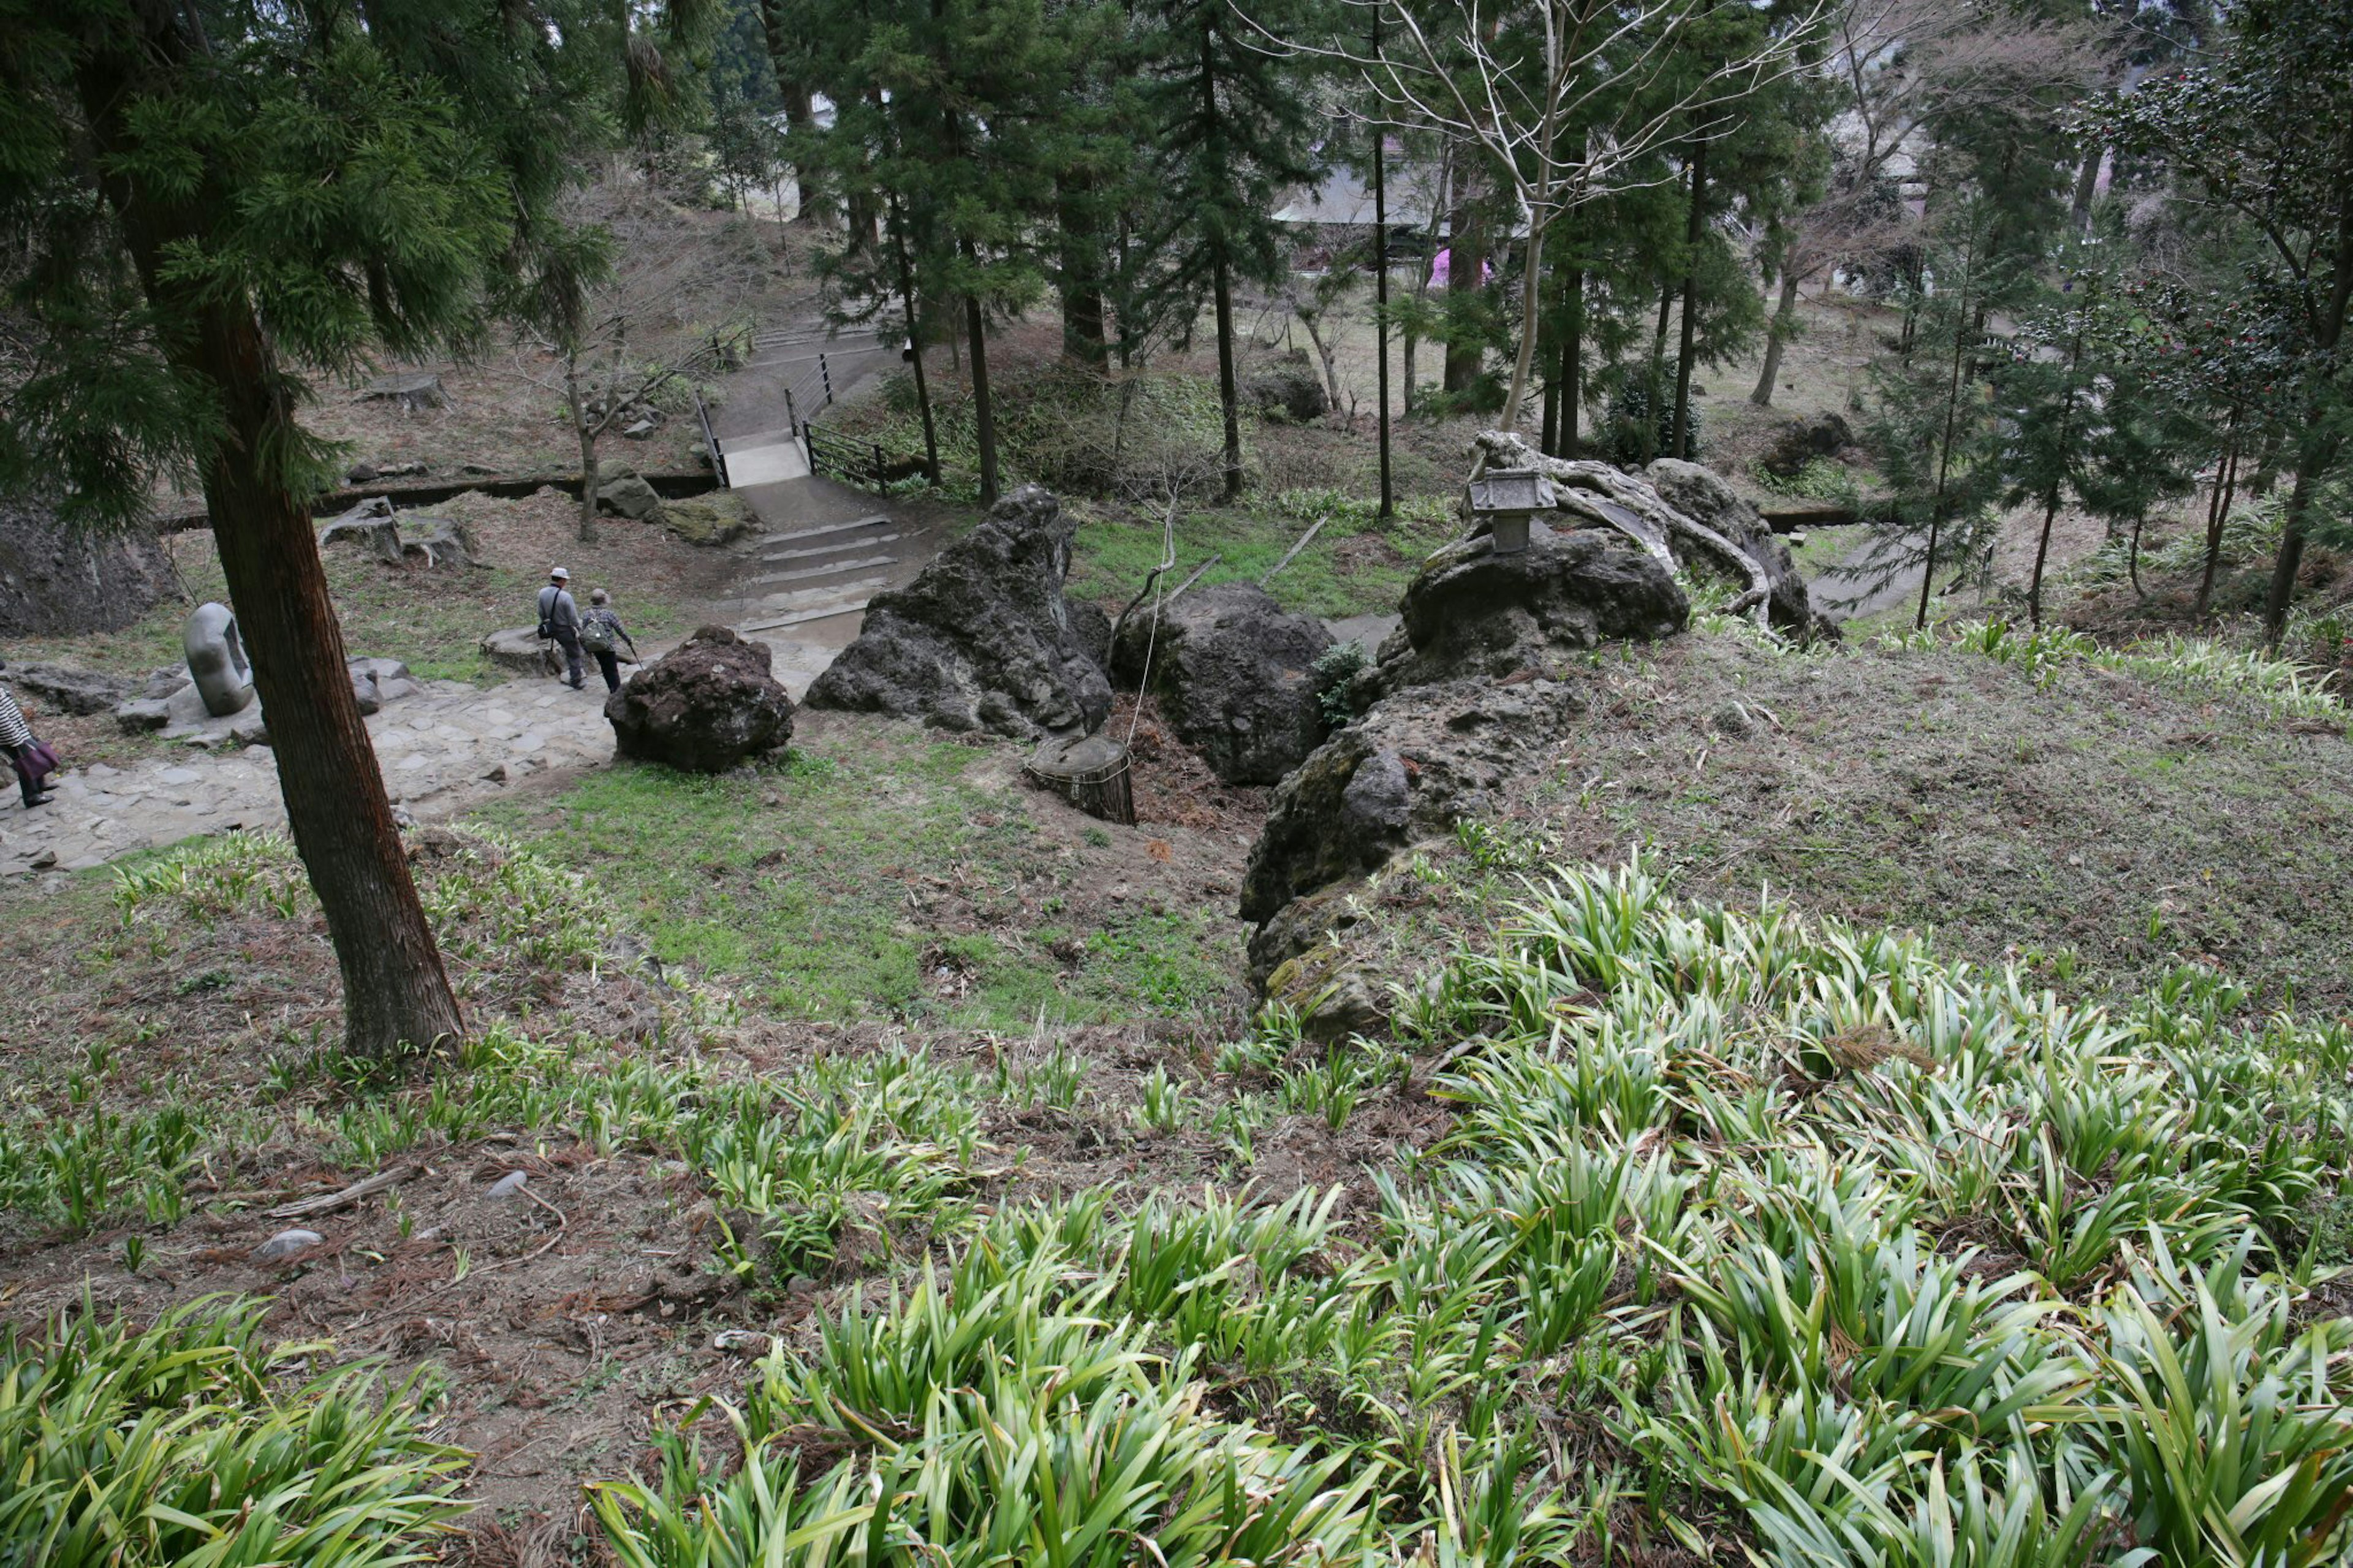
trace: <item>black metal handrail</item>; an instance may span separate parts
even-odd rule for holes
[[[922,458],[892,453],[879,442],[857,439],[805,421],[800,428],[811,474],[880,489],[897,480],[926,474],[929,467]]]

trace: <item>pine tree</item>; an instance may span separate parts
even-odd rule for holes
[[[597,104],[626,58],[636,99],[659,92],[668,70],[659,37],[628,40],[604,7],[565,13],[546,24],[489,0],[399,0],[362,12],[0,3],[0,218],[26,249],[10,300],[36,339],[37,358],[0,430],[0,485],[56,489],[67,514],[97,523],[133,521],[159,470],[191,472],[200,484],[270,731],[291,833],[317,893],[343,976],[347,1050],[367,1058],[432,1047],[459,1034],[462,1023],[416,891],[344,664],[344,647],[312,535],[308,501],[332,476],[332,454],[301,426],[304,369],[353,374],[378,351],[411,356],[476,332],[491,280],[510,270],[562,181],[567,124]]]
[[[1280,191],[1314,177],[1309,153],[1314,135],[1302,61],[1271,53],[1268,37],[1298,40],[1314,36],[1322,21],[1314,0],[1258,0],[1247,19],[1227,0],[1139,0],[1138,12],[1149,21],[1149,73],[1144,87],[1164,195],[1159,224],[1137,242],[1159,265],[1143,303],[1163,310],[1175,302],[1196,313],[1205,295],[1214,308],[1223,437],[1223,489],[1228,500],[1238,495],[1243,482],[1235,354],[1233,296],[1237,282],[1274,282],[1285,265],[1283,234],[1272,217]]]
[[[1881,468],[1895,494],[1895,525],[1905,535],[1920,537],[1922,579],[1915,626],[1925,626],[1937,565],[1977,559],[1990,547],[1992,502],[2000,490],[2000,431],[1982,378],[1987,344],[1979,322],[2012,295],[2016,275],[1988,258],[1995,216],[1977,201],[1966,199],[1948,211],[1939,230],[1929,237],[1922,285],[1905,304],[1915,323],[1913,353],[1875,367],[1876,415],[1869,432]]]

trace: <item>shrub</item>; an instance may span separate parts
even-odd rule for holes
[[[145,1331],[100,1319],[92,1308],[56,1320],[38,1342],[7,1330],[0,1345],[0,1562],[58,1568],[229,1568],[240,1564],[287,1563],[311,1568],[376,1568],[424,1561],[463,1509],[453,1494],[470,1457],[423,1436],[414,1385],[387,1390],[369,1369],[349,1370],[275,1394],[278,1374],[307,1347],[270,1351],[260,1335],[267,1303],[214,1299],[175,1310]]]

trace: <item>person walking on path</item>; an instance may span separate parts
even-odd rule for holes
[[[57,765],[56,754],[34,736],[11,692],[0,684],[0,754],[6,755],[18,777],[24,805],[27,810],[46,804],[52,798],[44,786],[47,775]]]
[[[626,645],[632,663],[643,664],[642,658],[610,604],[610,595],[604,588],[591,590],[591,605],[582,620],[579,635],[581,645],[596,658],[609,693],[619,689],[617,647]]]
[[[568,590],[569,571],[559,565],[551,570],[549,583],[538,595],[539,633],[543,640],[552,640],[565,651],[566,668],[565,682],[575,690],[585,689],[580,634],[581,619],[577,605]]]

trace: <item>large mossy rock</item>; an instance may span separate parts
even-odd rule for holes
[[[1319,619],[1285,610],[1262,589],[1248,583],[1229,583],[1197,590],[1156,612],[1141,609],[1123,626],[1113,665],[1123,686],[1147,683],[1176,733],[1225,783],[1274,784],[1301,763],[1320,742],[1324,724],[1315,682],[1315,662],[1334,640]]]
[[[885,713],[955,731],[987,731],[1022,740],[1092,731],[1108,717],[1112,692],[1104,673],[1084,645],[1063,592],[1074,529],[1050,491],[1030,484],[1002,499],[975,531],[951,544],[906,588],[874,595],[867,607],[862,632],[812,684],[805,700],[812,708]]]
[[[597,505],[600,510],[635,521],[662,523],[667,521],[660,495],[628,463],[607,458],[598,464]]]
[[[1372,872],[1413,843],[1449,833],[1459,821],[1488,812],[1514,781],[1533,768],[1585,706],[1582,689],[1572,684],[1539,677],[1500,688],[1482,679],[1407,686],[1332,737],[1277,787],[1264,827],[1252,849],[1241,889],[1240,917],[1260,926],[1274,921],[1293,900]]]
[[[614,727],[618,754],[698,773],[721,773],[750,758],[782,750],[793,732],[794,707],[785,688],[771,676],[771,651],[765,644],[745,641],[726,626],[704,626],[674,651],[640,670],[607,700],[604,713]]]
[[[728,491],[718,491],[706,496],[670,501],[661,505],[662,521],[673,534],[689,543],[710,547],[724,546],[754,531],[755,524],[748,507],[738,495]]]
[[[1409,585],[1400,605],[1401,625],[1382,649],[1382,682],[1388,689],[1471,676],[1504,677],[1525,668],[1538,668],[1563,652],[1588,650],[1607,641],[1657,639],[1681,631],[1688,622],[1689,603],[1670,572],[1639,544],[1612,530],[1588,528],[1557,531],[1539,521],[1532,524],[1527,550],[1498,554],[1485,536],[1459,540],[1430,557]]]

